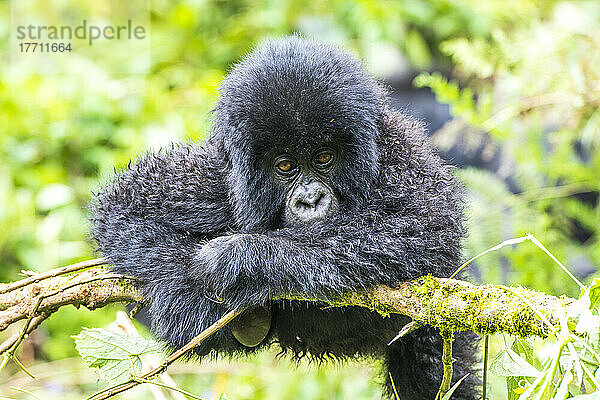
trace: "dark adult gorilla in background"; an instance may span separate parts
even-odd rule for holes
[[[297,359],[306,355],[315,360],[352,358],[362,356],[386,357],[386,393],[391,396],[389,370],[401,400],[434,399],[442,378],[441,339],[436,331],[425,326],[391,345],[386,345],[409,319],[400,315],[386,318],[362,308],[323,308],[323,304],[270,300],[282,294],[300,294],[324,300],[333,294],[385,284],[390,285],[423,275],[447,276],[461,264],[461,239],[463,235],[462,188],[426,141],[421,123],[389,109],[387,92],[367,75],[360,62],[334,46],[294,37],[264,43],[234,68],[222,85],[211,136],[200,145],[182,145],[142,157],[103,188],[93,206],[93,235],[102,253],[113,263],[115,272],[139,277],[150,303],[155,334],[175,347],[182,346],[232,308],[255,307],[197,348],[198,355],[215,354],[240,355],[277,343]],[[473,336],[458,335],[455,344],[455,380],[471,373],[455,393],[453,399],[477,399]]]

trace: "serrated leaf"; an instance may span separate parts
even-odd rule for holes
[[[137,375],[141,371],[142,363],[139,355],[160,352],[162,347],[156,342],[136,336],[128,336],[115,333],[104,329],[97,328],[91,329],[85,328],[80,334],[74,337],[76,348],[79,353],[86,364],[91,368],[97,369],[98,373],[111,384],[114,384],[126,381],[133,375]]]
[[[490,365],[490,371],[500,376],[535,377],[539,376],[540,372],[512,349],[504,349],[497,355]]]

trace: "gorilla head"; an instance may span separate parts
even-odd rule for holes
[[[337,211],[350,212],[365,201],[377,172],[377,149],[375,144],[386,100],[385,92],[364,70],[360,62],[336,47],[295,37],[264,43],[233,69],[222,85],[220,98],[215,109],[215,124],[212,139],[221,142],[230,163],[229,183],[236,224],[247,231],[311,223],[329,217]]]

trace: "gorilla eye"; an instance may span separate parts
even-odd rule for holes
[[[295,167],[293,162],[289,160],[282,160],[277,164],[277,168],[282,172],[289,172],[295,168],[293,167]]]
[[[315,158],[314,161],[317,165],[322,166],[329,164],[333,157],[332,153],[328,151],[327,151],[319,153]]]

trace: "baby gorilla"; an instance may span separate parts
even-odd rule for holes
[[[385,361],[386,394],[392,397],[391,377],[401,399],[434,399],[442,378],[441,339],[436,331],[425,326],[390,345],[386,345],[409,319],[398,315],[386,318],[361,307],[327,308],[323,302],[273,301],[282,294],[293,294],[323,301],[344,291],[360,290],[382,284],[392,285],[424,275],[447,276],[460,264],[463,227],[461,187],[427,142],[421,123],[389,108],[388,94],[364,70],[360,62],[334,46],[294,37],[264,43],[234,68],[222,84],[211,136],[200,145],[182,145],[145,156],[121,172],[99,193],[93,207],[93,235],[101,252],[114,264],[113,271],[138,277],[149,301],[155,334],[176,348],[183,345],[229,310],[250,306],[247,312],[196,349],[197,355],[240,355],[253,352],[275,343],[296,359],[306,356],[317,361],[362,357],[382,357]],[[473,371],[475,340],[473,335],[456,335],[454,380],[469,374],[452,397],[456,399],[477,399],[477,374]]]

